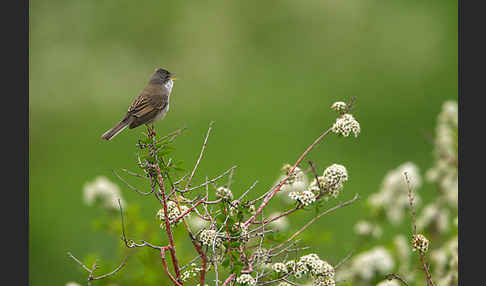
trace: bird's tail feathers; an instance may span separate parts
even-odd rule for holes
[[[115,136],[122,131],[130,124],[130,120],[123,120],[111,129],[107,131],[103,134],[101,138],[106,140],[110,140]]]

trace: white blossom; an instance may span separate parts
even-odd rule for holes
[[[444,197],[451,207],[457,207],[458,199],[458,109],[457,102],[451,101],[447,101],[442,105],[442,110],[438,116],[434,145],[435,165],[427,171],[426,178],[431,182],[437,182],[444,193]]]
[[[310,191],[304,191],[300,192],[291,192],[289,195],[289,196],[292,200],[296,200],[303,204],[303,205],[307,206],[314,202],[316,200],[315,197],[314,193]]]
[[[274,263],[272,267],[273,270],[278,273],[282,272],[283,273],[287,273],[287,269],[284,263],[278,262],[276,263]]]
[[[352,260],[346,268],[338,272],[339,276],[337,280],[350,279],[359,278],[368,281],[372,279],[377,275],[383,275],[387,274],[392,270],[394,266],[394,262],[392,256],[383,246],[378,246],[370,250],[362,253],[361,253],[353,258]]]
[[[225,187],[219,187],[216,191],[216,196],[223,199],[229,200],[233,199],[233,195],[230,189],[229,189]]]
[[[214,245],[216,247],[218,247],[220,245],[221,241],[221,239],[218,235],[216,231],[216,230],[209,229],[205,229],[200,233],[199,238],[203,245],[207,245],[211,247]]]
[[[385,280],[380,282],[375,286],[401,286],[399,282],[396,280]]]
[[[177,218],[183,213],[185,213],[188,209],[188,207],[184,205],[180,205],[180,212],[176,202],[171,201],[167,201],[167,215],[169,220],[171,221]],[[162,221],[164,221],[165,220],[164,209],[162,208],[157,212],[156,217]],[[165,225],[163,222],[161,225],[162,229],[163,227],[164,229]],[[186,216],[190,215],[189,214],[188,212],[185,216]],[[182,220],[180,220],[176,223],[178,223]]]
[[[364,220],[359,220],[355,225],[354,229],[357,234],[365,236],[372,236],[376,238],[380,238],[382,234],[382,230],[380,226],[376,224],[374,224]]]
[[[237,278],[236,281],[241,284],[246,285],[254,285],[256,284],[256,280],[250,275],[248,274],[243,274]]]
[[[337,134],[340,134],[345,137],[349,136],[351,132],[353,133],[356,138],[360,132],[360,125],[358,121],[350,114],[343,114],[343,115],[336,119],[336,121],[332,127],[331,131]]]
[[[332,164],[331,166],[327,167],[323,173],[323,175],[318,177],[319,186],[316,179],[312,181],[309,187],[310,191],[319,192],[321,189],[334,197],[338,196],[339,192],[343,187],[343,183],[348,180],[348,176],[347,169],[343,165],[337,164]]]
[[[331,109],[335,110],[339,113],[343,112],[347,110],[348,106],[345,102],[339,101],[337,102],[335,102],[331,107]]]
[[[449,226],[449,211],[444,208],[440,209],[437,203],[433,203],[424,207],[420,214],[420,215],[417,219],[416,225],[418,230],[421,231],[427,227],[432,225],[435,229],[441,233],[445,232]]]
[[[300,168],[296,167],[285,182],[281,187],[278,194],[286,194],[292,191],[298,192],[302,191],[306,189],[308,184],[308,178]],[[282,181],[288,176],[292,166],[286,163],[281,170],[284,171],[284,174],[280,176],[277,183]],[[287,197],[289,196],[284,196]]]
[[[72,281],[70,282],[68,282],[64,285],[67,286],[82,286],[80,284]]]
[[[380,191],[371,195],[368,200],[371,206],[384,210],[387,217],[392,224],[398,224],[403,218],[405,213],[410,207],[408,188],[404,173],[407,173],[410,183],[410,188],[414,190],[418,189],[422,184],[422,180],[417,166],[411,162],[406,162],[395,169],[388,172],[385,176]],[[420,198],[416,192],[414,192],[414,204],[416,205],[420,203]]]
[[[118,202],[118,198],[123,207],[124,204],[119,187],[103,176],[97,176],[94,181],[86,183],[83,188],[83,194],[85,203],[90,206],[94,204],[95,202],[99,202],[102,206],[108,209],[113,209],[117,210],[119,207]]]

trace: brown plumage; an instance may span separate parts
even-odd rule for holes
[[[130,130],[144,124],[149,124],[161,119],[164,117],[169,108],[169,99],[173,83],[172,78],[173,74],[162,68],[158,68],[154,72],[147,86],[142,91],[138,97],[131,104],[124,118],[116,125],[111,129],[104,133],[101,138],[106,140],[110,140],[128,126]]]

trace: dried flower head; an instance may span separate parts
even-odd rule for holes
[[[350,114],[344,114],[338,118],[332,127],[332,132],[333,132],[339,135],[339,134],[345,137],[348,137],[351,133],[352,132],[356,138],[360,132],[360,125],[358,121]]]
[[[236,281],[241,284],[244,285],[254,285],[256,284],[256,280],[250,275],[248,274],[243,274],[237,278]]]
[[[412,239],[412,243],[413,251],[417,250],[422,254],[426,253],[428,249],[429,245],[429,241],[428,240],[424,235],[420,234],[415,234]]]
[[[229,200],[233,199],[233,195],[230,189],[229,189],[225,187],[219,187],[216,191],[216,196],[223,199],[228,200]]]

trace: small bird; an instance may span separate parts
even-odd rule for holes
[[[111,129],[104,133],[101,138],[106,140],[110,140],[128,126],[130,130],[144,124],[145,124],[152,133],[153,131],[148,124],[152,124],[156,121],[164,118],[169,108],[169,99],[175,78],[173,78],[174,74],[162,68],[157,68],[152,75],[147,86],[142,91],[136,99],[132,103],[123,119]]]

